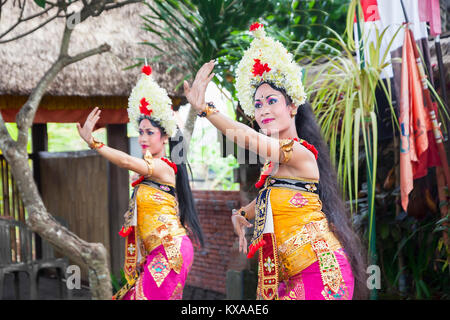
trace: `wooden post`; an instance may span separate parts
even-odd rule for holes
[[[40,151],[48,151],[48,141],[47,124],[33,124],[31,128],[32,139],[31,140],[32,146],[33,174],[36,185],[39,192],[42,198],[41,178],[41,174],[39,154]],[[36,258],[42,258],[42,250],[41,239],[39,235],[35,233],[35,242]]]
[[[128,171],[109,163],[108,176],[108,199],[109,205],[110,237],[110,254],[111,272],[120,280],[120,271],[123,267],[124,257],[124,239],[119,236],[118,233],[123,223],[124,218],[123,216],[128,207],[129,197],[129,176]],[[107,126],[107,140],[108,146],[124,152],[129,153],[129,141],[127,135],[127,124],[112,124]]]
[[[47,124],[33,124],[31,129],[32,133],[32,144],[33,166],[33,173],[36,184],[39,191],[41,193],[40,179],[39,152],[42,151],[48,151],[48,143]]]

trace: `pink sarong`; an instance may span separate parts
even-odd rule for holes
[[[169,265],[166,253],[162,244],[156,248],[147,256],[135,285],[129,290],[123,298],[123,300],[181,300],[186,279],[192,265],[194,252],[192,243],[188,236],[181,236],[181,243],[180,250],[183,260],[182,267],[180,273],[176,273]]]
[[[342,248],[335,251],[334,252],[339,264],[343,279],[338,292],[336,293],[332,292],[328,287],[323,285],[318,261],[315,262],[296,275],[287,280],[281,282],[278,288],[279,299],[288,300],[351,300],[353,295],[354,285],[354,279],[350,264]]]

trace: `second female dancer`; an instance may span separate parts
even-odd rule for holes
[[[102,112],[96,107],[89,115],[84,125],[77,124],[80,136],[87,142],[91,149],[96,149],[100,155],[119,167],[133,171],[141,176],[131,184],[134,188],[129,208],[125,215],[125,222],[119,234],[126,238],[124,271],[127,282],[115,295],[112,299],[121,300],[158,300],[181,299],[186,278],[192,265],[194,255],[192,242],[188,236],[190,229],[192,238],[203,245],[203,237],[193,200],[186,168],[186,159],[185,148],[178,146],[184,142],[176,124],[169,97],[164,89],[158,86],[151,76],[152,70],[150,66],[144,66],[139,80],[129,96],[128,117],[139,133],[138,141],[142,148],[143,159],[134,157],[96,141],[92,136],[92,131]],[[170,161],[166,156],[166,146],[168,142],[170,151],[177,150]]]
[[[236,89],[240,104],[245,113],[256,120],[263,133],[258,132],[243,124],[233,120],[218,112],[213,103],[205,103],[205,90],[213,76],[214,61],[204,64],[197,73],[192,85],[184,83],[185,94],[192,107],[196,109],[201,117],[205,117],[229,139],[259,155],[267,160],[255,186],[260,189],[257,198],[248,205],[233,213],[232,220],[235,230],[239,237],[240,250],[247,253],[247,243],[245,237],[245,228],[251,226],[248,220],[254,220],[254,233],[248,251],[249,258],[259,251],[257,299],[325,299],[340,300],[366,297],[364,257],[360,240],[353,230],[338,189],[336,175],[330,161],[329,154],[312,110],[307,102],[301,79],[302,75],[301,69],[281,43],[266,36],[263,25],[256,23],[249,28],[255,37],[238,66],[236,73]]]

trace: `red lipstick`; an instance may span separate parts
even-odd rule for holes
[[[272,121],[276,119],[273,118],[266,118],[268,119],[263,119],[262,122],[264,124],[270,123]]]

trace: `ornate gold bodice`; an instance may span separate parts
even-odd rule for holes
[[[148,253],[158,246],[162,244],[161,240],[164,236],[161,231],[167,232],[173,237],[186,235],[186,230],[181,224],[177,213],[178,207],[176,198],[167,192],[160,190],[155,186],[151,186],[142,184],[137,191],[136,199],[137,211],[137,225],[138,237],[142,240],[146,253]]]
[[[301,181],[306,188],[304,191],[286,186],[270,186],[270,182],[272,178],[278,179],[278,177],[269,177],[266,186],[271,189],[270,194],[270,201],[272,210],[274,229],[280,266],[280,280],[286,279],[297,274],[317,260],[317,255],[313,247],[313,242],[317,239],[325,240],[332,252],[342,247],[335,236],[329,229],[328,223],[325,214],[321,211],[322,205],[320,198],[316,191],[318,181],[290,178],[291,181]]]

